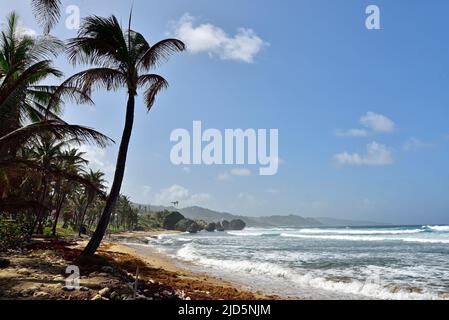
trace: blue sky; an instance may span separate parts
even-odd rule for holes
[[[329,1],[240,1],[173,0],[167,1],[134,0],[133,28],[142,33],[153,43],[170,35],[182,36],[190,46],[190,52],[176,56],[158,70],[170,83],[170,89],[160,94],[153,110],[147,115],[142,100],[138,100],[136,118],[123,191],[138,203],[167,204],[172,200],[179,200],[181,206],[200,205],[213,209],[248,215],[295,214],[307,216],[325,216],[408,224],[423,223],[449,223],[449,45],[446,20],[449,2],[434,0],[431,6],[424,1]],[[193,120],[201,120],[205,128],[272,128],[279,129],[279,151],[282,162],[276,176],[258,176],[256,168],[249,166],[250,175],[232,175],[235,166],[172,166],[169,157],[172,144],[169,139],[171,131],[178,128],[191,128]],[[108,93],[101,91],[94,94],[95,107],[67,105],[65,116],[66,121],[95,127],[119,142],[124,120],[126,92]],[[114,14],[126,23],[132,1],[71,1],[63,1],[64,6],[78,5],[83,17],[93,13],[104,16]],[[93,165],[112,175],[117,147],[100,150],[87,147]],[[14,9],[20,13],[24,26],[39,31],[29,9],[29,1],[8,1],[2,3],[3,15]],[[381,30],[367,30],[365,8],[372,3],[380,7]],[[53,33],[62,38],[74,37],[77,31],[65,28],[64,17]],[[68,75],[76,71],[61,58],[57,65]]]

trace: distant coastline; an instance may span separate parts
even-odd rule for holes
[[[308,217],[303,217],[299,215],[278,215],[254,217],[233,214],[225,212],[221,212],[197,206],[181,208],[170,206],[144,205],[145,204],[132,203],[133,207],[139,210],[140,213],[150,212],[172,211],[179,212],[187,218],[195,220],[203,220],[207,222],[214,222],[222,220],[227,220],[240,219],[244,221],[248,227],[259,227],[263,228],[272,227],[355,227],[387,226],[391,226],[391,224],[380,222],[354,220],[325,217],[312,218]]]

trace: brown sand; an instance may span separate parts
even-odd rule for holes
[[[69,265],[78,265],[84,263],[76,260],[87,241],[59,242],[40,241],[33,244],[24,252],[9,254],[4,257],[10,260],[11,264],[8,268],[0,269],[0,299],[30,299],[35,300],[52,299],[56,300],[67,299],[86,300],[98,298],[98,293],[101,289],[109,288],[110,292],[99,299],[107,300],[129,299],[133,295],[132,285],[135,281],[136,268],[139,267],[139,291],[138,298],[144,300],[181,299],[204,300],[247,300],[276,299],[280,297],[264,295],[260,292],[252,292],[237,285],[202,273],[195,273],[179,267],[171,259],[151,248],[145,249],[145,255],[130,247],[116,242],[125,239],[149,236],[156,236],[167,231],[155,231],[153,232],[138,232],[115,235],[108,238],[99,249],[98,253],[102,258],[98,258],[94,261],[89,261],[80,266],[81,274],[81,284],[84,290],[67,291],[64,287],[65,283],[65,268]],[[112,267],[113,271],[105,272],[103,263]],[[111,295],[112,291],[117,294]]]

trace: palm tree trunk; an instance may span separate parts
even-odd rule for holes
[[[56,231],[57,225],[59,219],[60,213],[62,209],[66,194],[64,192],[61,197],[61,199],[58,204],[57,210],[55,214],[55,218],[52,229],[52,235],[54,236],[56,235]]]
[[[96,229],[88,244],[82,253],[81,256],[90,256],[94,255],[102,240],[107,229],[113,209],[119,196],[121,187],[123,180],[129,144],[132,132],[133,124],[134,120],[135,98],[133,93],[129,93],[127,107],[125,125],[118,154],[114,178],[110,193]]]
[[[40,223],[42,218],[45,213],[45,210],[43,209],[38,211],[36,218],[30,230],[29,235],[31,238],[37,226],[39,230]],[[42,180],[43,186],[43,190],[40,203],[43,204],[44,204],[46,196],[47,190],[47,181],[45,177],[43,175]]]
[[[90,203],[89,199],[86,199],[86,204],[85,206],[78,225],[79,227],[78,226],[79,233],[78,231],[78,236],[81,237],[81,230],[84,223],[86,213],[88,208],[90,204]]]

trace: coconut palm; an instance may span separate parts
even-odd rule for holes
[[[64,43],[49,35],[34,38],[21,34],[18,27],[18,15],[13,12],[8,15],[5,29],[0,34],[0,137],[5,135],[29,123],[47,120],[63,121],[58,117],[64,100],[86,103],[92,103],[89,96],[72,87],[48,85],[41,84],[45,80],[52,77],[60,78],[63,74],[52,66],[52,61],[63,48]]]
[[[56,230],[60,215],[68,194],[72,192],[75,188],[77,183],[71,179],[67,179],[63,177],[57,177],[54,189],[54,193],[56,194],[54,219],[52,229],[52,235],[55,236],[56,234]],[[57,165],[59,169],[70,173],[74,175],[80,175],[84,170],[84,166],[88,164],[87,160],[82,157],[86,154],[84,152],[80,152],[77,148],[70,148],[67,150],[62,150],[62,157],[61,161]]]
[[[5,30],[1,31],[0,41],[0,136],[10,132],[22,126],[25,121],[29,120],[35,122],[43,119],[47,109],[46,104],[50,99],[52,93],[57,87],[42,86],[40,82],[52,76],[59,77],[63,75],[60,71],[52,67],[50,58],[56,57],[57,52],[63,48],[63,43],[52,37],[48,36],[38,38],[34,38],[21,34],[18,29],[18,15],[14,12],[8,15]]]
[[[49,170],[57,165],[57,162],[61,160],[62,153],[62,149],[65,145],[65,142],[54,139],[50,134],[40,139],[38,139],[32,143],[32,147],[30,149],[30,156],[34,163],[47,170]],[[50,193],[51,183],[54,177],[44,173],[41,176],[41,180],[39,189],[41,190],[37,201],[49,208],[51,207],[49,199]],[[36,227],[38,227],[38,232],[42,233],[43,222],[45,213],[50,211],[43,209],[38,213],[30,231],[32,235]]]
[[[46,168],[29,158],[22,155],[32,137],[41,137],[50,134],[60,141],[69,139],[75,142],[93,142],[102,147],[106,146],[110,141],[107,137],[94,130],[85,127],[67,124],[58,117],[64,100],[71,100],[77,102],[92,102],[88,96],[75,88],[65,86],[43,85],[43,81],[51,77],[61,77],[62,73],[53,67],[51,59],[55,57],[62,49],[65,44],[51,36],[31,37],[21,34],[18,25],[18,15],[14,12],[8,15],[4,29],[0,33],[0,199],[3,210],[7,208],[17,209],[25,207],[42,208],[42,203],[26,200],[14,193],[27,177],[34,176],[41,176],[50,172],[68,177],[79,178],[78,176],[52,168]]]
[[[81,232],[84,222],[87,210],[89,206],[93,203],[95,199],[98,194],[98,190],[104,190],[105,188],[104,184],[105,182],[104,178],[105,174],[100,171],[93,171],[91,168],[89,172],[83,175],[84,179],[90,182],[91,185],[85,187],[85,205],[79,221],[79,236],[81,236]]]
[[[152,69],[165,60],[173,53],[185,50],[184,43],[176,39],[169,39],[163,40],[151,46],[143,35],[130,29],[131,22],[130,18],[128,31],[123,29],[115,16],[104,18],[92,15],[84,20],[76,38],[72,39],[68,42],[68,55],[71,62],[76,65],[81,64],[94,65],[95,67],[76,74],[65,82],[63,86],[76,87],[89,96],[92,89],[102,87],[108,90],[117,90],[123,88],[127,90],[128,97],[125,123],[118,154],[114,178],[106,204],[94,234],[84,250],[82,255],[93,255],[99,246],[109,223],[112,211],[119,195],[123,180],[128,148],[133,128],[135,104],[135,97],[139,89],[144,89],[144,100],[148,111],[150,111],[155,101],[157,93],[168,86],[167,81],[160,75],[147,73]]]

